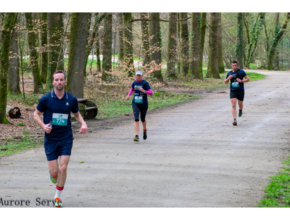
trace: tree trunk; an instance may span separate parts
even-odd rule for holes
[[[238,64],[241,70],[242,69],[243,69],[244,58],[244,54],[243,49],[244,48],[243,43],[243,13],[237,13],[237,38],[235,51],[236,53],[236,57]]]
[[[52,78],[53,74],[56,70],[60,70],[61,66],[60,63],[58,67],[57,68],[58,62],[59,57],[62,63],[63,61],[63,55],[61,52],[61,44],[62,24],[61,26],[62,18],[62,14],[60,13],[48,13],[47,15],[48,35],[48,43],[49,47],[48,60],[48,68],[47,81],[46,88],[51,89],[53,88],[52,82]]]
[[[218,36],[218,22],[217,13],[210,13],[210,19],[209,38],[209,49],[208,47],[209,53],[208,72],[208,76],[211,77],[216,78],[220,78],[218,70]]]
[[[118,40],[119,52],[118,61],[120,66],[121,63],[124,59],[124,39],[123,41],[124,36],[123,21],[123,13],[119,13],[117,14],[118,24],[119,36]]]
[[[134,73],[134,69],[133,50],[133,42],[132,23],[132,13],[124,13],[124,50],[125,56],[124,60],[125,70],[130,78]]]
[[[286,15],[285,19],[281,28],[276,33],[272,43],[268,57],[268,62],[267,69],[269,70],[273,70],[273,64],[275,53],[277,46],[283,35],[286,31],[287,25],[290,19],[290,13],[289,11]]]
[[[218,36],[219,40],[218,41],[218,67],[219,73],[224,73],[225,69],[224,65],[223,56],[222,39],[222,29],[221,24],[222,26],[221,19],[221,13],[217,13],[218,23]]]
[[[108,72],[109,74],[112,70],[112,61],[111,63],[112,57],[112,15],[111,13],[107,13],[105,18],[104,21],[104,25],[103,44],[103,60],[102,75],[102,79],[103,81],[107,81],[108,79]]]
[[[88,21],[88,13],[72,13],[71,20],[70,38],[69,45],[69,50],[68,73],[68,77],[67,90],[78,98],[83,98],[84,74],[85,51],[86,47],[86,36]]]
[[[181,43],[181,56],[182,54],[181,61],[181,73],[184,77],[185,76],[188,74],[189,66],[189,39],[188,24],[187,20],[185,20],[180,22],[181,28],[181,37],[180,35]],[[180,13],[180,18],[183,19],[187,18],[187,13]]]
[[[205,40],[206,26],[206,21],[207,13],[201,13],[201,26],[200,33],[201,31],[200,36],[200,42],[199,59],[199,66],[198,71],[199,71],[198,73],[200,74],[198,74],[201,78],[202,80],[203,76],[203,60],[204,44]]]
[[[150,59],[151,63],[150,64],[154,67],[155,67],[160,64],[161,64],[161,38],[159,20],[159,13],[150,13],[150,37]],[[156,70],[152,73],[154,77],[158,79],[161,82],[163,82],[163,78],[161,72],[161,68],[158,70]]]
[[[48,60],[47,43],[47,13],[41,13],[41,40],[42,52],[41,56],[42,56],[41,74],[41,78],[43,83],[45,84],[47,79],[48,65]]]
[[[92,44],[90,40],[89,39],[90,33],[91,19],[92,13],[88,13],[88,22],[86,36],[86,49],[84,67],[84,78],[86,78],[87,71],[86,73],[88,58],[91,52],[92,46]],[[93,36],[92,36],[91,35],[91,40],[93,40]],[[93,32],[92,34],[93,35]]]
[[[100,51],[99,40],[100,42],[99,37],[99,28],[96,32],[96,53],[97,61],[96,59],[97,65],[97,72],[101,72],[101,68],[100,55]]]
[[[9,65],[8,72],[8,91],[13,94],[17,94],[21,93],[20,90],[19,84],[20,80],[19,73],[19,65],[18,46],[18,33],[16,29],[17,28],[14,28],[11,40],[10,49]]]
[[[1,46],[0,73],[0,123],[8,124],[9,122],[6,117],[7,97],[7,77],[9,65],[9,51],[11,40],[11,30],[13,29],[17,19],[17,13],[7,13],[5,20],[1,22],[3,22],[1,34]]]
[[[177,25],[178,13],[169,13],[169,26],[168,43],[167,62],[167,77],[170,78],[177,78],[175,71],[176,56],[177,48],[177,41],[176,37],[177,33]]]
[[[32,14],[33,13],[25,13],[26,25],[26,27],[28,31],[28,41],[30,52],[30,61],[32,68],[33,77],[34,81],[34,93],[39,93],[39,90],[42,89],[42,86],[40,73],[38,63],[38,57],[36,49],[37,45],[36,46],[37,39],[37,35],[33,29]]]
[[[199,55],[200,27],[200,20],[201,18],[200,13],[191,13],[191,26],[190,45],[190,49],[189,58],[190,56],[189,63],[189,70],[188,75],[189,77],[200,78],[204,78],[197,73],[199,73],[198,69]]]
[[[149,28],[148,21],[141,21],[142,39],[143,57],[143,66],[144,70],[149,68],[150,61],[150,57],[149,40]],[[140,18],[143,19],[148,19],[148,13],[140,13]]]

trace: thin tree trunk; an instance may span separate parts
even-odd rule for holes
[[[236,57],[238,64],[241,69],[243,69],[244,58],[244,54],[243,49],[244,48],[243,43],[243,13],[237,13],[237,37],[235,53],[236,51]]]
[[[276,35],[279,31],[279,17],[280,13],[276,13],[276,22],[275,33]],[[276,68],[274,69],[279,70],[280,70],[279,63],[279,51],[276,51],[276,57],[275,61],[276,59],[275,66]]]
[[[200,42],[199,59],[199,70],[198,68],[199,74],[199,76],[202,80],[203,76],[203,61],[204,45],[205,40],[206,26],[206,21],[207,13],[201,13],[201,25]]]
[[[89,41],[90,32],[91,20],[92,13],[88,13],[88,22],[86,36],[86,52],[84,66],[84,78],[86,78],[86,77],[87,71],[86,73],[88,58],[91,52],[92,45],[91,41]],[[93,40],[93,37],[91,37],[91,40]],[[93,36],[93,33],[92,34]]]
[[[185,76],[188,74],[189,66],[189,38],[188,25],[187,20],[185,20],[180,22],[181,28],[181,37],[180,35],[181,43],[181,56],[182,54],[181,63],[181,73],[184,77]],[[187,18],[187,13],[180,13],[180,16],[181,20]]]
[[[97,30],[96,33],[96,53],[97,61],[96,59],[97,65],[97,72],[101,72],[101,68],[100,55],[99,39],[99,30]]]
[[[151,13],[150,16],[150,21],[151,19],[150,26],[150,53],[151,51],[150,55],[151,65],[155,67],[156,66],[160,64],[161,64],[161,37],[159,21],[159,13]],[[152,73],[154,77],[158,79],[161,82],[163,82],[163,78],[161,72],[161,68],[158,70],[156,70]]]
[[[17,19],[17,13],[7,13],[6,17],[4,21],[1,21],[4,23],[2,27],[3,27],[1,33],[1,41],[0,68],[0,123],[6,124],[10,123],[6,117],[7,97],[7,81],[8,81],[7,77],[9,65],[9,51],[11,40],[11,30],[13,30],[15,24]]]
[[[125,56],[124,60],[125,70],[130,78],[134,73],[134,69],[133,50],[133,42],[132,23],[132,13],[124,13],[124,46],[125,52],[124,50]]]
[[[51,89],[53,88],[52,81],[52,77],[54,72],[56,72],[57,68],[58,61],[61,51],[61,44],[62,24],[61,26],[62,14],[60,13],[48,13],[47,15],[48,35],[48,43],[49,47],[48,60],[48,70],[46,87],[47,89]],[[60,59],[63,60],[62,56]]]
[[[107,13],[105,18],[104,21],[104,25],[103,44],[103,60],[102,75],[102,79],[103,81],[107,81],[108,79],[108,72],[109,74],[112,70],[112,61],[111,63],[112,57],[112,15],[111,13]]]
[[[217,13],[210,13],[210,19],[209,38],[209,49],[208,47],[209,53],[208,72],[208,76],[211,77],[216,78],[220,78],[218,70],[218,28],[218,24]]]
[[[191,28],[190,43],[190,47],[189,58],[190,56],[189,63],[189,70],[188,75],[189,77],[200,78],[198,71],[199,51],[200,31],[200,20],[201,18],[200,13],[191,13]]]
[[[142,38],[143,60],[143,68],[148,70],[150,62],[150,57],[149,40],[149,26],[148,21],[141,21]],[[140,13],[140,18],[143,19],[148,19],[148,13]]]
[[[47,13],[41,13],[41,37],[42,55],[42,61],[41,70],[42,82],[45,83],[46,83],[47,78],[48,64],[48,60],[47,43]]]
[[[34,93],[39,93],[39,90],[42,89],[42,86],[40,73],[38,63],[38,58],[36,48],[37,47],[36,43],[37,39],[36,38],[37,34],[34,32],[33,27],[32,17],[32,13],[25,13],[26,23],[26,27],[28,30],[28,41],[30,52],[30,60],[32,68],[33,77],[34,81]]]
[[[84,69],[85,55],[87,30],[88,20],[88,13],[72,13],[71,20],[70,38],[69,45],[69,50],[68,73],[68,77],[67,90],[78,98],[83,98],[84,74]]]
[[[219,73],[224,73],[225,69],[224,65],[223,56],[222,39],[222,29],[221,24],[222,26],[221,19],[221,13],[217,13],[218,23],[218,36],[219,40],[218,41],[218,67]]]
[[[118,67],[121,69],[120,67],[121,67],[121,63],[123,62],[124,58],[124,42],[123,37],[124,39],[123,21],[123,13],[119,13],[117,14],[118,24],[119,36],[118,40],[119,52],[118,61],[120,66]]]
[[[16,28],[14,28],[11,41],[10,48],[9,66],[8,71],[8,91],[13,94],[17,94],[21,93],[20,90],[19,84],[20,80],[19,73],[19,65],[18,46],[18,33]]]
[[[279,42],[281,39],[283,35],[286,31],[288,22],[289,22],[290,18],[290,13],[289,11],[286,15],[285,19],[281,28],[276,33],[271,46],[268,58],[267,67],[268,70],[273,70],[273,64],[275,53],[277,47]]]
[[[168,43],[167,62],[167,77],[170,78],[177,78],[175,71],[176,56],[177,48],[177,38],[176,40],[177,32],[177,25],[178,13],[169,13],[169,26]]]

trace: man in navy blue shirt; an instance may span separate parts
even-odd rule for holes
[[[71,126],[70,115],[71,111],[74,115],[76,120],[82,125],[79,133],[83,133],[87,132],[87,126],[79,112],[77,98],[73,95],[65,91],[66,79],[66,74],[62,71],[56,71],[53,75],[53,80],[54,90],[48,93],[41,98],[37,107],[34,113],[34,118],[43,129],[44,129],[45,133],[44,146],[49,168],[50,178],[53,183],[56,184],[56,192],[54,200],[56,207],[62,207],[62,201],[60,197],[62,191],[66,180],[67,168],[70,158],[73,142],[73,136]],[[43,112],[43,122],[40,117],[40,116]],[[58,158],[60,156],[59,166],[58,164]]]
[[[244,70],[238,68],[238,64],[237,61],[232,61],[232,66],[233,70],[228,72],[226,78],[224,82],[225,82],[226,85],[229,81],[231,81],[230,86],[230,96],[232,107],[232,115],[234,120],[232,125],[236,126],[237,125],[236,114],[237,116],[236,106],[236,102],[238,99],[239,111],[239,117],[243,116],[242,115],[243,106],[244,94],[244,82],[249,82],[249,78],[245,72],[244,71]]]

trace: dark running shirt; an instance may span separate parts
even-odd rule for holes
[[[137,89],[135,88],[140,87],[141,87],[146,91],[150,89],[151,89],[148,82],[144,80],[143,80],[140,82],[138,82],[135,80],[132,85],[132,87],[134,90],[134,98],[133,96],[132,104],[136,104],[136,105],[142,108],[144,107],[148,107],[148,103],[147,94],[144,93]],[[136,103],[135,100],[136,99],[141,98],[143,103]]]
[[[230,90],[244,90],[244,85],[243,81],[242,83],[239,83],[239,87],[237,88],[233,88],[232,85],[233,82],[237,82],[236,78],[237,79],[238,78],[242,80],[243,80],[243,79],[247,74],[243,71],[245,70],[239,69],[238,68],[237,72],[233,72],[233,70],[232,70],[227,73],[226,80],[231,74],[231,72],[234,76],[234,78],[230,80]]]
[[[51,120],[52,122],[52,117],[53,113],[66,114],[68,114],[67,126],[52,125],[52,130],[50,134],[45,133],[45,138],[52,140],[59,141],[67,139],[73,139],[73,137],[70,118],[71,118],[70,114],[71,112],[76,113],[79,111],[77,98],[73,95],[67,92],[66,91],[64,95],[65,96],[60,99],[56,96],[54,90],[53,91],[48,93],[41,97],[41,98],[37,107],[37,110],[44,113],[43,118],[43,120],[44,124],[48,124]]]

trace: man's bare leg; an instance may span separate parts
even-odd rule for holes
[[[53,161],[48,161],[49,172],[52,177],[56,177],[58,174],[58,161],[56,160],[51,160]]]
[[[239,100],[238,99],[239,111],[239,116],[240,118],[242,116],[242,112],[241,112],[243,109],[243,101]]]
[[[233,119],[236,119],[237,114],[236,109],[236,103],[237,99],[236,98],[232,98],[231,100],[232,108],[232,113]]]
[[[60,156],[59,173],[58,181],[57,182],[57,186],[60,187],[64,187],[65,181],[66,181],[67,173],[67,168],[70,158],[70,156],[68,155],[63,155],[61,156]]]

